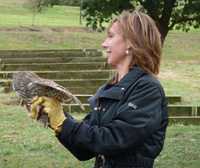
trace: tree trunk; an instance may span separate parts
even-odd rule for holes
[[[161,35],[162,47],[164,44],[164,42],[167,35],[169,31],[169,28],[164,25],[161,25],[163,24],[158,21],[156,21],[156,25]]]
[[[82,23],[82,0],[80,2],[80,26]]]
[[[148,13],[155,21],[157,27],[161,35],[162,45],[163,47],[165,39],[170,29],[169,27],[170,21],[170,20],[172,13],[176,0],[164,0],[164,2],[162,14],[161,16],[157,15],[156,12],[152,11],[153,10],[149,7],[151,6],[147,4],[147,9]],[[149,0],[148,3],[151,4],[152,4],[153,1]]]
[[[33,15],[32,26],[34,26],[34,20],[35,12],[33,10]]]

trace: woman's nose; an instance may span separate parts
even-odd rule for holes
[[[107,48],[108,46],[106,41],[108,40],[105,40],[102,44],[103,49],[104,48]]]

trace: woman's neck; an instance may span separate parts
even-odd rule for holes
[[[122,61],[120,65],[119,63],[117,67],[118,71],[118,83],[129,71],[130,65],[132,64],[133,60],[133,55],[131,54],[129,55],[127,55],[123,61]]]
[[[129,72],[129,68],[124,68],[120,70],[118,68],[118,82],[125,76],[127,76],[125,75]]]

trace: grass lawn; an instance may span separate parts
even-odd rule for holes
[[[80,9],[79,7],[61,6],[54,6],[53,8],[49,8],[45,11],[40,14],[40,13],[36,14],[35,17],[35,25],[44,26],[42,25],[49,26],[53,26],[51,25],[58,26],[81,26],[79,21],[80,17],[79,18],[80,13]],[[0,0],[1,5],[0,8],[0,17],[1,23],[0,21],[0,26],[12,27],[21,26],[29,26],[33,24],[32,21],[33,16],[31,11],[24,7],[23,3],[24,4],[25,0]],[[83,21],[83,24],[85,24],[85,21]]]
[[[48,10],[42,14],[37,14],[35,18],[35,24],[34,28],[41,30],[41,32],[31,31],[28,29],[19,26],[27,26],[31,27],[32,23],[32,14],[26,9],[22,7],[24,0],[0,0],[0,50],[49,49],[89,48],[95,48],[103,51],[101,45],[106,37],[106,31],[100,33],[84,27],[85,22],[83,20],[83,25],[79,25],[79,8],[56,6]],[[27,116],[27,112],[23,108],[16,105],[16,96],[14,93],[4,94],[0,88],[0,167],[5,168],[27,168],[32,167],[53,168],[57,167],[76,168],[88,168],[93,166],[93,160],[84,162],[80,162],[73,157],[56,139],[53,132],[49,129],[44,128],[39,124],[33,121]],[[200,29],[192,30],[188,33],[184,33],[180,31],[174,31],[169,33],[164,44],[161,70],[159,75],[159,79],[165,90],[166,94],[175,95],[181,95],[183,101],[178,104],[200,105],[200,45]],[[170,125],[167,130],[166,140],[164,148],[162,152],[155,162],[155,168],[200,168],[200,126],[184,125],[180,123],[174,125]],[[83,118],[84,114],[73,114],[74,117],[79,120]]]
[[[28,168],[32,167],[51,168],[59,167],[74,168],[86,168],[93,167],[94,159],[88,161],[80,162],[69,153],[58,141],[51,129],[44,128],[41,124],[37,123],[29,118],[25,109],[16,105],[14,106],[0,104],[0,150],[0,167],[5,168]],[[155,161],[155,168],[200,168],[200,142],[199,140],[200,134],[199,130],[200,126],[196,126],[179,124],[175,124],[168,127],[164,149],[159,156]],[[80,120],[85,114],[73,114],[74,118]],[[10,94],[6,96],[11,98],[15,96],[14,94]],[[4,98],[1,94],[0,99],[1,100]]]

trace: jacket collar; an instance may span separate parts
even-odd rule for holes
[[[131,84],[133,84],[144,72],[142,71],[138,68],[133,68],[130,72],[119,81],[116,85],[112,86],[111,87],[108,83],[104,85],[97,91],[96,96],[99,98],[108,98],[117,100],[121,100],[122,99],[124,94]]]

